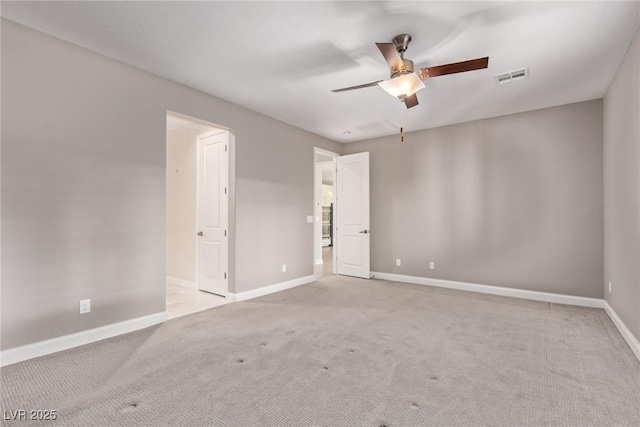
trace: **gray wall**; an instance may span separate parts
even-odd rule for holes
[[[158,77],[11,22],[2,19],[2,249],[2,349],[9,348],[163,311],[165,307],[165,123],[167,109],[234,129],[235,137],[235,179],[236,241],[231,243],[232,291],[240,292],[313,274],[312,224],[306,224],[306,216],[313,213],[313,145],[338,152],[338,144],[189,88]],[[85,298],[92,299],[92,313],[78,315],[78,300]],[[281,263],[288,263],[288,273],[281,273]]]
[[[395,136],[346,144],[344,154],[366,151],[371,152],[371,263],[373,271],[500,286],[587,297],[603,298],[603,264],[602,100],[585,102],[405,134],[404,144]],[[428,270],[428,261],[436,262],[436,270]],[[395,258],[402,258],[402,267],[395,267]]]
[[[635,336],[640,340],[640,30],[636,35],[604,99],[604,169],[605,209],[605,297],[607,301]],[[612,281],[612,294],[608,292],[608,281]]]

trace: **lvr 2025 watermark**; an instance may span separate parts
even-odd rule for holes
[[[57,419],[57,410],[26,410],[22,409],[10,410],[4,409],[2,413],[2,419],[6,421],[52,421]]]

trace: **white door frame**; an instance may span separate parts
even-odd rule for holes
[[[224,218],[223,225],[226,231],[226,239],[224,239],[223,248],[224,254],[223,258],[225,262],[224,269],[226,290],[222,296],[226,297],[229,292],[229,193],[229,173],[230,169],[229,164],[229,147],[231,143],[229,130],[217,129],[216,130],[204,133],[197,136],[196,141],[197,146],[196,153],[196,217],[194,234],[196,235],[201,230],[200,225],[200,206],[201,202],[200,198],[201,182],[202,175],[201,156],[200,152],[201,138],[223,134],[227,133],[227,145],[225,149],[226,154],[225,158],[226,166],[226,173],[224,177],[226,190],[225,194],[226,198],[226,214]],[[195,278],[196,288],[200,291],[200,268],[200,241],[197,237],[195,240],[196,247]]]
[[[324,149],[318,147],[314,147],[313,158],[313,171],[314,181],[313,192],[314,196],[313,209],[314,220],[313,257],[313,267],[315,271],[316,261],[315,249],[318,243],[315,229],[317,220],[322,221],[322,216],[318,220],[316,217],[316,207],[319,200],[317,200],[317,191],[316,191],[318,184],[317,180],[315,154],[318,154],[333,158],[334,184],[334,189],[336,188],[336,158],[341,156],[340,154]],[[337,274],[336,265],[337,248],[334,243],[332,252],[333,256],[333,274]],[[334,190],[333,205],[334,213],[333,211],[334,218],[336,217],[337,205],[336,195]],[[334,237],[336,236],[336,226],[335,219],[331,227],[333,228],[332,232]]]

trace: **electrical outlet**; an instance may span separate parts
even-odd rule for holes
[[[286,264],[282,264],[282,271],[283,273],[287,271],[287,266]]]
[[[401,259],[396,259],[396,266],[400,267],[401,265]]]
[[[434,270],[435,268],[435,263],[433,262],[429,262],[429,268],[430,270]]]
[[[79,313],[81,314],[85,314],[90,312],[91,311],[91,307],[90,305],[91,301],[90,299],[86,299],[84,300],[80,300],[79,309]]]
[[[610,295],[612,292],[612,283],[610,280],[608,283],[608,288]]]
[[[307,223],[313,223],[314,221],[314,217],[313,215],[309,215],[308,217],[307,215]]]

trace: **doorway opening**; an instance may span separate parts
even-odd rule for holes
[[[335,227],[336,209],[335,188],[336,166],[335,160],[339,154],[315,147],[314,152],[314,273],[316,280],[336,273],[335,268]]]
[[[166,119],[166,205],[166,310],[169,319],[208,309],[225,304],[228,291],[228,234],[229,210],[228,193],[229,171],[229,131],[213,124],[168,111]]]

